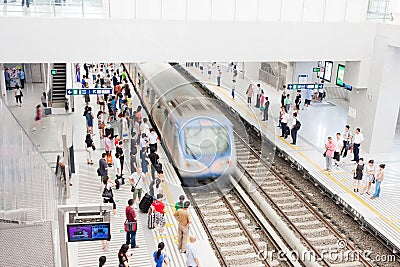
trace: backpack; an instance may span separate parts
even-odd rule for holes
[[[300,121],[296,119],[295,129],[298,130],[300,129],[301,125]]]
[[[102,195],[102,197],[108,198],[112,198],[113,196],[112,189],[110,188],[111,189],[107,189],[107,185],[105,185]]]

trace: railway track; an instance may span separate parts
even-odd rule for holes
[[[194,203],[194,206],[208,234],[222,266],[245,266],[252,267],[275,266],[291,266],[284,262],[271,262],[266,259],[262,259],[258,256],[261,250],[266,246],[277,249],[277,244],[270,238],[247,205],[241,198],[234,188],[228,193],[223,193],[217,189],[213,188],[203,193],[194,193],[186,190],[190,200]]]
[[[242,138],[235,133],[235,142],[237,150],[238,165],[250,181],[272,206],[302,241],[306,247],[315,253],[318,263],[324,266],[372,266],[369,262],[360,255],[351,244],[346,241],[346,238],[341,235],[332,224],[328,221],[317,211],[312,206],[296,189],[291,186],[277,170],[260,157],[258,153]],[[336,257],[331,256],[333,253]]]

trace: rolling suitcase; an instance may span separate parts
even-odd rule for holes
[[[154,229],[155,217],[155,213],[151,212],[152,213],[148,213],[148,229]]]
[[[153,198],[150,194],[146,193],[139,204],[139,208],[143,213],[147,213],[148,212],[150,207],[153,202]]]

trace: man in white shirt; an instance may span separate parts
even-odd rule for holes
[[[360,131],[360,128],[357,128],[355,131],[355,133],[353,143],[353,149],[354,159],[351,161],[355,161],[358,162],[359,160],[359,150],[361,145],[364,140],[364,138]]]
[[[138,202],[140,203],[142,194],[143,182],[143,181],[145,178],[145,176],[143,172],[142,173],[142,169],[139,165],[136,169],[136,172],[133,172],[129,177],[130,182],[132,186],[133,198],[135,204],[135,208],[137,208],[137,205],[136,198],[138,198]]]
[[[190,236],[190,242],[186,247],[186,266],[189,267],[201,267],[198,257],[198,252],[196,238],[195,236]]]
[[[294,112],[293,114],[293,118],[291,122],[291,131],[292,143],[290,144],[295,145],[296,145],[297,138],[297,134],[298,128],[296,127],[297,119],[297,112]]]
[[[157,141],[158,137],[157,133],[156,133],[154,128],[152,128],[151,127],[150,132],[148,136],[148,139],[149,143],[150,151],[152,151],[156,152],[157,150]]]
[[[141,133],[145,133],[147,137],[148,135],[149,137],[150,131],[150,125],[148,124],[148,120],[147,118],[143,118],[143,121],[141,125]]]
[[[335,147],[334,156],[334,165],[337,167],[335,168],[339,168],[340,156],[341,151],[343,147],[343,140],[340,133],[337,133],[336,135],[336,139],[334,141],[336,145]]]

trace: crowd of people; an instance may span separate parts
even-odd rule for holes
[[[82,77],[81,82],[83,88],[88,88],[90,82],[97,88],[112,88],[113,94],[109,95],[98,95],[96,104],[99,110],[95,118],[89,97],[85,96],[85,106],[83,115],[86,121],[86,131],[85,146],[87,153],[87,161],[89,165],[93,164],[93,151],[97,149],[92,138],[96,134],[93,129],[97,117],[97,127],[100,140],[104,143],[104,150],[98,163],[97,172],[100,178],[100,192],[104,203],[111,203],[113,207],[113,214],[117,217],[117,208],[113,190],[121,190],[128,183],[133,197],[128,199],[125,209],[126,219],[124,225],[126,233],[126,242],[121,247],[118,253],[119,266],[124,267],[129,266],[129,261],[134,249],[139,247],[136,241],[137,223],[137,208],[147,213],[150,221],[148,225],[149,230],[154,228],[161,237],[164,233],[166,221],[165,217],[166,207],[163,187],[164,175],[160,158],[157,152],[159,139],[155,130],[150,125],[147,119],[142,117],[142,108],[139,104],[134,110],[131,92],[125,70],[116,66],[101,64],[96,65],[84,64],[85,73]],[[187,210],[191,203],[187,201],[183,201],[185,196],[181,196],[175,207],[176,211],[174,215],[178,223],[178,249],[186,255],[188,266],[200,266],[197,256],[196,241],[194,236],[190,236],[191,245],[186,245],[189,235],[189,226],[191,222],[190,214]],[[168,265],[170,260],[164,251],[165,244],[161,241],[153,255],[154,263],[159,267]],[[150,206],[142,209],[141,204],[148,195],[152,196]],[[103,250],[108,252],[111,235],[107,239],[102,241]],[[106,259],[103,255],[99,260],[99,266],[104,266]],[[129,166],[129,175],[125,177],[126,170],[125,166]],[[144,193],[147,184],[150,191]],[[129,163],[124,160],[129,156]],[[92,80],[88,80],[91,74]]]

